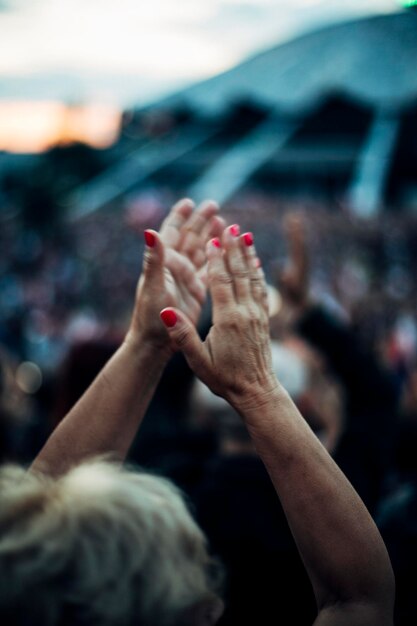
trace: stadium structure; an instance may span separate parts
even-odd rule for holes
[[[323,28],[267,50],[219,75],[191,86],[143,109],[127,112],[124,117],[122,136],[113,151],[113,162],[108,169],[76,192],[76,216],[87,215],[130,194],[152,187],[170,189],[176,196],[186,195],[198,200],[210,196],[225,204],[244,190],[259,189],[283,198],[311,197],[330,206],[341,201],[360,217],[373,217],[381,211],[416,211],[417,205],[417,12],[404,10],[398,13],[367,18]]]

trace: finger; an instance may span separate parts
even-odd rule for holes
[[[182,305],[187,312],[189,317],[194,320],[199,318],[204,301],[199,300],[190,293],[187,289],[183,287],[179,287],[179,291],[181,295]]]
[[[190,258],[197,268],[201,267],[205,263],[204,247],[209,237],[207,233],[213,218],[219,210],[218,204],[211,200],[202,203],[194,213],[190,217],[182,229],[182,237],[178,248],[182,253]]]
[[[207,288],[208,286],[208,264],[206,263],[198,270],[197,275],[202,284]]]
[[[213,238],[221,238],[226,227],[226,222],[221,216],[215,215],[208,224],[206,228],[203,233],[203,238],[205,239],[205,243]]]
[[[226,308],[230,308],[234,307],[236,303],[234,294],[232,277],[228,271],[226,266],[223,253],[219,239],[213,239],[206,245],[207,261],[207,271],[208,283],[212,299],[213,311],[213,321],[215,322],[219,314]]]
[[[211,200],[207,200],[200,204],[198,208],[191,215],[187,221],[184,230],[187,233],[192,233],[197,235],[201,234],[204,228],[212,218],[214,216],[218,213],[219,209],[218,205],[215,201]]]
[[[212,239],[216,238],[220,239],[226,226],[226,223],[224,219],[216,215],[214,215],[207,223],[204,228],[198,239],[194,239],[194,247],[193,251],[189,249],[188,254],[192,260],[193,264],[196,269],[204,274],[204,269],[207,259],[205,250],[207,242]]]
[[[180,243],[182,235],[182,229],[190,217],[193,211],[195,205],[193,201],[187,198],[185,198],[176,203],[172,208],[167,217],[162,224],[160,231],[160,235],[166,246],[176,249]]]
[[[266,315],[269,317],[269,307],[268,292],[266,278],[262,266],[261,262],[258,257],[257,262],[257,270],[261,283],[261,289],[262,293],[261,295],[262,301],[262,305]]]
[[[205,248],[205,241],[198,239],[194,239],[192,246],[191,245],[187,246],[183,253],[185,257],[190,259],[190,261],[195,269],[200,269],[204,265],[206,261]]]
[[[195,328],[185,315],[177,309],[171,308],[166,308],[161,311],[160,316],[170,337],[176,348],[182,351],[190,367],[199,378],[203,378],[208,369],[209,361],[209,357],[203,343],[200,338]]]
[[[249,232],[244,234],[240,238],[240,244],[247,266],[249,272],[251,293],[254,301],[262,307],[267,314],[268,312],[268,299],[267,288],[263,271],[255,248],[253,234]]]
[[[154,287],[163,289],[164,283],[164,269],[165,253],[164,246],[157,232],[152,230],[144,231],[145,244],[145,249],[143,261],[143,270],[142,274],[143,278],[146,282],[151,282]]]
[[[225,249],[225,255],[227,267],[232,278],[236,301],[239,303],[247,303],[251,298],[250,278],[248,265],[242,251],[239,241],[240,228],[235,224],[224,230],[222,242]]]
[[[188,258],[169,248],[166,252],[166,266],[170,271],[178,286],[185,285],[184,293],[187,292],[193,296],[198,302],[203,303],[206,295],[206,286],[196,271],[194,266]]]

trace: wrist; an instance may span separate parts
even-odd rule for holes
[[[278,382],[277,386],[273,389],[240,403],[236,410],[238,411],[258,452],[266,447],[269,450],[272,445],[276,451],[276,445],[283,433],[289,433],[288,428],[292,429],[299,426],[299,414],[294,404],[285,388]],[[300,420],[305,424],[303,419]]]
[[[286,391],[279,382],[275,376],[271,377],[255,387],[249,388],[235,397],[227,399],[229,402],[240,415],[245,422],[255,421],[260,418],[273,407],[285,400],[289,397]]]
[[[123,343],[123,347],[131,354],[132,358],[141,360],[148,359],[154,363],[159,364],[164,367],[173,355],[173,351],[170,345],[168,337],[166,341],[161,341],[144,332],[130,328],[125,337]]]

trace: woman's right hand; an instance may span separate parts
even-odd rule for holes
[[[239,236],[239,226],[233,225],[225,230],[221,240],[214,239],[207,243],[208,282],[212,300],[213,314],[213,324],[205,341],[201,341],[194,326],[182,311],[168,307],[161,312],[161,317],[170,335],[172,341],[184,354],[190,366],[198,377],[215,393],[223,397],[242,414],[266,402],[269,394],[275,392],[279,383],[273,373],[270,346],[267,294],[263,272],[256,254],[251,233]]]

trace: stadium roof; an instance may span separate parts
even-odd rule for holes
[[[372,106],[389,109],[403,107],[417,97],[417,12],[403,11],[398,13],[362,19],[324,28],[302,36],[257,55],[228,71],[192,86],[163,100],[160,104],[165,107],[174,107],[185,103],[194,108],[207,113],[218,113],[227,106],[241,99],[248,99],[266,106],[292,111],[308,109],[327,92],[339,91]]]

